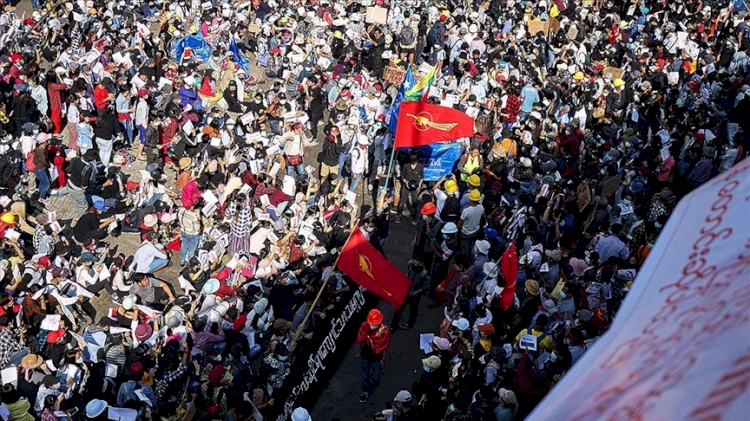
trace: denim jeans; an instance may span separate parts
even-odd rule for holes
[[[338,177],[341,177],[348,154],[342,153],[341,153],[338,158],[338,162],[337,167],[338,165],[338,171],[337,173]]]
[[[36,177],[39,190],[39,199],[46,199],[48,192],[50,188],[50,183],[49,174],[47,169],[38,169],[33,171]]]
[[[187,234],[183,232],[181,234],[180,263],[182,264],[188,262],[194,255],[198,245],[200,237],[197,233],[196,235]]]
[[[120,126],[121,124],[122,129],[125,133],[129,145],[133,145],[133,137],[134,125],[132,120],[122,120],[124,121],[120,121]]]
[[[147,271],[147,273],[152,273],[160,267],[167,264],[169,260],[158,258],[154,258]]]
[[[354,192],[357,186],[364,176],[364,174],[356,174],[356,178],[352,177],[350,177],[349,188],[350,191]]]
[[[375,388],[380,382],[382,375],[382,368],[379,361],[368,361],[364,359],[361,359],[361,388],[363,393],[372,394]]]
[[[109,167],[113,146],[113,139],[104,139],[97,137],[95,139],[97,144],[99,148],[99,154],[101,162],[106,166],[104,167]]]
[[[293,177],[297,176],[295,174],[295,169],[297,175],[301,174],[305,174],[305,168],[304,164],[301,164],[294,166],[287,164],[286,170],[288,175]]]

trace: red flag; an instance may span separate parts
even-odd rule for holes
[[[471,137],[474,133],[474,120],[463,112],[450,108],[423,102],[401,102],[395,137],[395,147],[414,147],[426,145],[438,142],[455,140],[464,137]]]
[[[504,310],[508,310],[513,304],[516,287],[518,270],[518,261],[515,244],[511,243],[510,247],[506,250],[502,256],[500,265],[502,273],[506,283],[504,289],[502,290],[499,305]]]
[[[396,309],[400,308],[406,297],[411,285],[411,280],[394,265],[383,257],[367,240],[359,228],[355,228],[354,232],[344,247],[338,261],[338,268],[358,284],[362,286],[372,293],[386,300]]]

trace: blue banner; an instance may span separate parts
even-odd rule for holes
[[[177,41],[175,48],[175,60],[179,63],[186,48],[190,48],[195,57],[202,62],[207,62],[211,55],[211,48],[200,33],[196,33],[184,37]]]
[[[243,55],[241,51],[238,47],[234,39],[232,39],[231,43],[228,50],[233,52],[233,61],[240,66],[240,68],[244,70],[246,75],[250,77],[250,61]]]
[[[438,143],[412,149],[417,152],[419,158],[419,162],[425,166],[424,177],[424,181],[437,181],[442,177],[452,172],[456,162],[459,158],[461,153],[461,144],[457,142],[452,142],[448,143]]]

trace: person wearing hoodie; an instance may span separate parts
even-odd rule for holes
[[[247,337],[250,350],[248,357],[250,359],[254,358],[261,350],[261,346],[256,341],[262,341],[265,332],[269,330],[272,325],[273,315],[273,309],[269,305],[268,299],[262,298],[253,305],[253,309],[248,315],[244,327],[242,331]]]

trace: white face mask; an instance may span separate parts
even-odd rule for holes
[[[429,215],[422,215],[422,219],[426,221],[429,219]]]
[[[369,325],[371,331],[372,330],[376,330],[378,327],[378,325]]]
[[[287,101],[285,100],[280,100],[281,105],[282,104],[286,104]]]
[[[367,232],[372,232],[376,229],[373,227],[369,227],[365,230],[367,230]]]
[[[550,356],[550,361],[555,362],[558,358],[557,354],[553,351]]]
[[[560,299],[564,299],[567,298],[567,294],[565,292],[561,291],[560,290],[559,297],[560,295]]]

